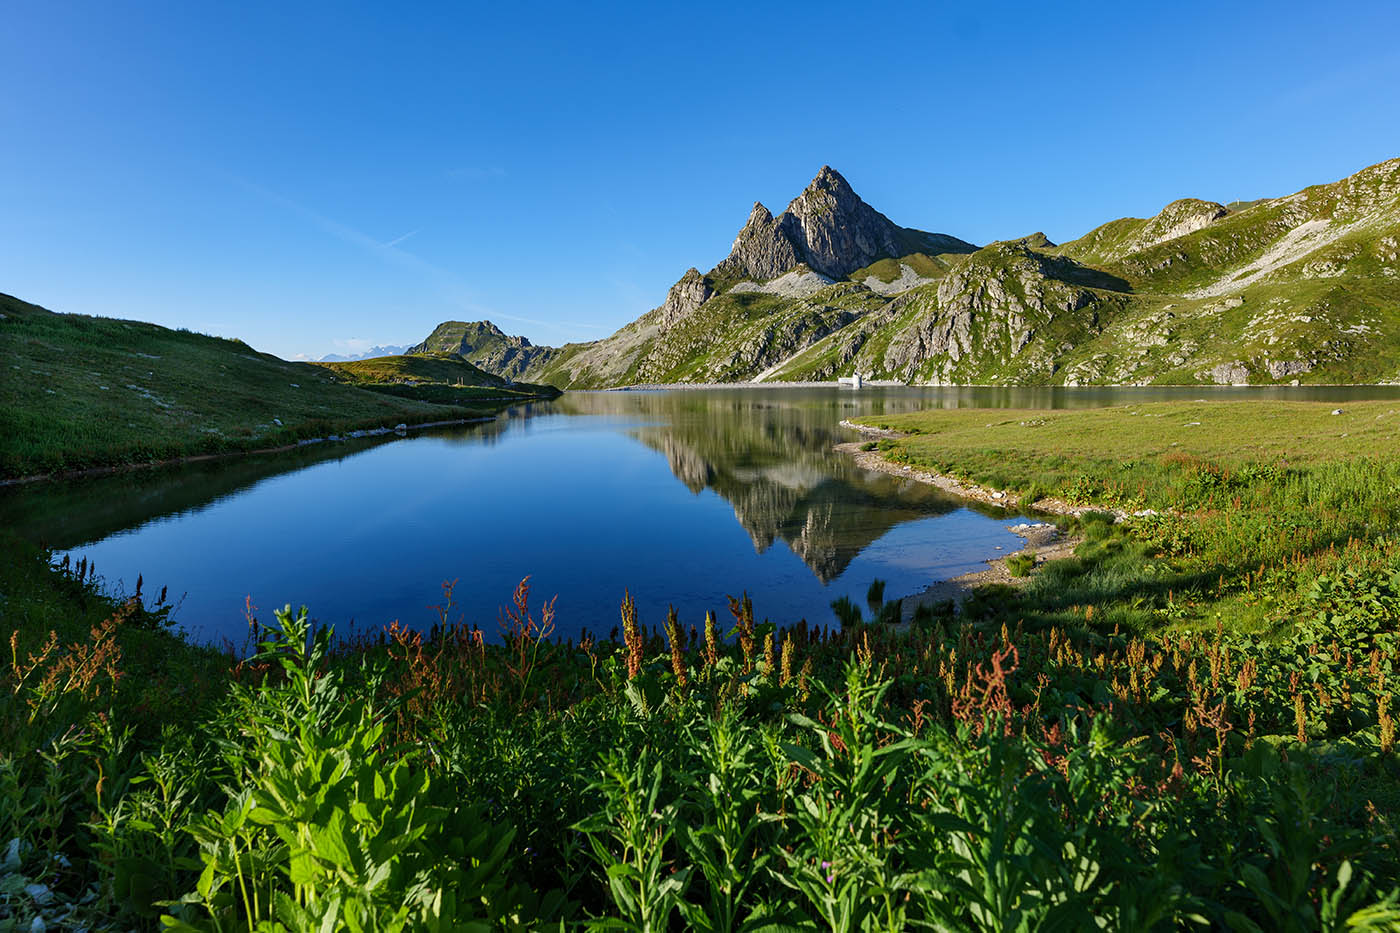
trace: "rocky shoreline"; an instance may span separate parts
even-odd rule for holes
[[[1079,516],[1089,512],[1099,512],[1113,514],[1116,520],[1123,520],[1130,514],[1123,510],[1099,506],[1076,505],[1056,497],[1043,497],[1032,502],[1025,502],[1014,492],[986,487],[950,476],[890,462],[877,451],[861,450],[861,442],[847,442],[835,446],[836,450],[852,456],[861,467],[907,478],[936,486],[954,495],[1002,508],[1018,508],[1059,515]],[[881,438],[899,438],[900,433],[842,420],[839,425],[872,437]]]
[[[840,384],[834,380],[826,381],[778,381],[717,382],[711,383],[648,383],[613,387],[603,390],[611,392],[736,389],[809,388],[839,388]],[[864,382],[864,387],[907,387],[906,383],[893,380],[869,380]]]
[[[986,569],[935,582],[919,592],[900,597],[902,623],[909,623],[920,606],[934,606],[952,601],[955,609],[979,587],[993,584],[1024,585],[1031,576],[1014,577],[1007,566],[1007,558],[1022,551],[1034,550],[1036,568],[1049,561],[1071,556],[1082,538],[1077,536],[1065,537],[1056,525],[1043,522],[1027,522],[1009,528],[1026,541],[1021,549],[988,560]],[[863,450],[861,441],[835,445],[836,450],[852,457],[860,467],[936,486],[954,495],[1000,508],[1028,509],[1044,513],[1075,516],[1092,511],[1113,513],[1117,521],[1127,516],[1123,511],[1073,505],[1060,499],[1047,497],[1026,504],[1015,494],[1005,490],[996,490],[949,476],[889,462],[877,451]],[[899,433],[842,420],[840,425],[874,437],[899,438]]]

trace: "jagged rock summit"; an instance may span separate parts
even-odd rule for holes
[[[900,227],[862,200],[840,173],[825,164],[810,183],[776,219],[762,203],[756,201],[747,221],[735,240],[730,254],[710,274],[719,278],[740,276],[762,283],[776,278],[801,264],[831,279],[839,279],[882,258],[899,257],[916,251],[949,252],[971,252],[975,247],[957,238]]]

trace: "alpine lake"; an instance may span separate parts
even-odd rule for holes
[[[489,638],[499,637],[501,613],[521,579],[530,577],[532,612],[554,598],[555,637],[606,636],[619,624],[619,603],[630,592],[644,626],[658,626],[673,605],[683,626],[699,625],[709,610],[728,623],[728,597],[749,594],[759,620],[837,625],[830,603],[844,595],[862,607],[871,581],[884,580],[888,599],[973,570],[1023,544],[1008,528],[1027,519],[994,507],[969,504],[928,485],[860,468],[833,446],[859,437],[839,422],[862,415],[957,407],[1051,409],[1203,398],[1273,398],[1338,402],[1367,398],[1400,398],[1398,387],[1276,388],[755,388],[582,392],[507,409],[494,421],[377,438],[315,444],[291,452],[231,458],[0,489],[0,522],[55,550],[55,560],[87,561],[115,594],[141,592],[149,605],[166,589],[173,623],[201,642],[244,644],[249,606],[266,622],[277,607],[306,605],[321,624],[372,635],[391,622],[423,630],[443,619],[479,626]]]

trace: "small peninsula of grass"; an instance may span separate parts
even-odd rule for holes
[[[138,322],[53,312],[0,294],[0,480],[60,472],[175,459],[189,456],[272,448],[353,430],[483,417],[498,409],[501,401],[558,393],[532,386],[504,387],[495,379],[484,388],[456,386],[480,371],[468,364],[424,360],[444,372],[430,384],[407,386],[386,378],[386,386],[370,385],[380,363],[338,364],[342,369],[288,361],[252,350],[246,343]]]
[[[520,400],[557,397],[562,392],[553,386],[513,382],[485,371],[458,356],[450,354],[407,354],[352,361],[314,364],[328,370],[345,383],[402,397],[443,404],[476,400]]]

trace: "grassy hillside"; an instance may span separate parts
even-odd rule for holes
[[[133,321],[55,313],[9,296],[0,297],[0,478],[174,458],[189,455],[273,447],[355,428],[426,422],[482,415],[487,407],[437,404],[373,392],[346,383],[327,367],[291,362],[252,350],[246,343]]]
[[[558,396],[559,390],[552,386],[511,381],[483,370],[457,355],[445,354],[410,354],[366,359],[357,361],[318,363],[314,365],[330,370],[340,380],[348,384],[400,397],[444,404],[469,403],[480,400],[511,400]]]
[[[340,362],[326,362],[313,364],[329,370],[346,382],[352,384],[415,384],[430,383],[469,386],[502,387],[508,383],[504,378],[487,372],[458,356],[447,354],[406,354]]]

